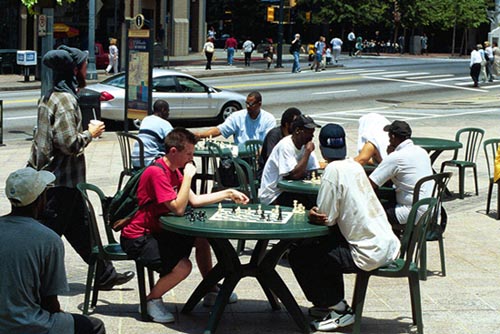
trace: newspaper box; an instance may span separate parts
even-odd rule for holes
[[[37,53],[36,51],[26,50],[18,50],[17,53],[17,65],[23,66],[23,72],[25,79],[24,81],[29,81],[30,70],[30,66],[34,66],[33,67],[37,65]]]

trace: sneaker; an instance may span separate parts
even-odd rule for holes
[[[135,275],[136,274],[132,271],[127,271],[123,273],[118,273],[111,279],[103,283],[103,282],[99,283],[99,290],[102,290],[107,291],[111,290],[116,286],[122,285],[130,281]]]
[[[147,301],[147,312],[152,321],[159,323],[171,323],[175,321],[174,315],[167,310],[161,298],[157,298],[159,299],[154,299]]]
[[[338,328],[345,327],[351,325],[355,322],[355,316],[353,310],[349,307],[344,312],[332,311],[326,316],[321,320],[316,320],[311,322],[311,326],[318,331],[330,331],[334,330]]]
[[[218,292],[208,292],[203,299],[203,306],[208,307],[214,306],[216,302],[216,299],[218,295]],[[235,303],[238,301],[238,297],[236,293],[232,292],[234,293],[231,293],[228,303],[230,304]]]
[[[313,306],[309,308],[308,312],[311,317],[318,319],[322,319],[327,316],[330,312],[335,311],[339,312],[337,313],[342,313],[349,308],[349,306],[345,300],[340,301],[343,305],[343,307],[339,306],[336,311],[332,306],[327,307]],[[343,310],[342,311],[337,310],[341,308]]]

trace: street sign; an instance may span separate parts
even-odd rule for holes
[[[47,32],[47,16],[45,15],[39,15],[38,18],[38,36],[46,36]]]

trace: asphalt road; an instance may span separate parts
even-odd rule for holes
[[[469,77],[468,60],[439,59],[381,58],[369,59],[345,59],[342,67],[333,67],[321,72],[315,72],[308,69],[306,63],[302,64],[302,72],[297,74],[273,71],[262,73],[216,77],[201,79],[206,83],[213,86],[232,90],[245,94],[256,89],[263,94],[263,108],[273,113],[278,120],[285,109],[294,106],[311,115],[320,123],[335,122],[343,124],[357,121],[361,115],[371,112],[383,113],[390,119],[450,118],[463,114],[486,115],[492,114],[488,106],[477,102],[494,96],[500,88],[500,81],[485,84],[478,88],[473,88]],[[3,137],[5,142],[29,139],[36,121],[36,105],[40,90],[0,92],[0,99],[4,101],[4,130]]]

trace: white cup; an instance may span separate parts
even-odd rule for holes
[[[231,148],[231,152],[233,157],[237,157],[239,152],[239,150],[238,146],[234,145],[236,146],[232,146]]]
[[[99,126],[105,123],[99,120],[93,119],[91,121],[90,119],[90,124],[97,126]]]

